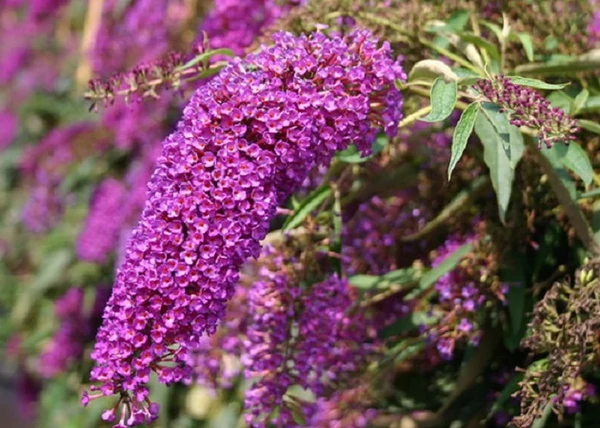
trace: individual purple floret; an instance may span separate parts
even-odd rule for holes
[[[510,123],[516,127],[527,126],[538,131],[539,148],[543,142],[549,148],[556,142],[562,141],[566,144],[575,139],[575,133],[578,129],[574,119],[565,114],[564,110],[552,106],[550,102],[533,89],[513,83],[508,77],[498,76],[491,80],[480,80],[476,87],[486,98],[508,112]]]
[[[125,191],[126,190],[122,183],[115,179],[110,178],[103,181],[98,187],[91,200],[89,213],[82,230],[78,236],[76,249],[78,257],[83,260],[101,263],[105,262],[110,252],[115,248],[124,219],[123,203],[126,196]]]
[[[122,409],[118,424],[130,426],[156,418],[157,409],[149,400],[147,383],[151,372],[156,372],[160,381],[169,384],[190,379],[193,370],[185,364],[186,354],[198,346],[202,336],[213,334],[235,289],[241,264],[260,253],[260,242],[265,236],[278,206],[301,185],[313,165],[328,163],[336,151],[353,144],[366,154],[380,128],[394,136],[401,114],[402,98],[394,83],[405,76],[400,65],[392,60],[389,44],[380,45],[367,30],[359,30],[344,38],[330,38],[321,33],[297,37],[285,32],[273,36],[274,46],[266,47],[242,60],[236,60],[211,81],[199,88],[186,107],[176,131],[163,142],[163,150],[148,186],[148,198],[140,221],[132,234],[108,304],[92,356],[96,363],[90,378],[101,385],[92,386],[93,394],[84,396],[84,404],[97,396],[120,394],[116,408]]]

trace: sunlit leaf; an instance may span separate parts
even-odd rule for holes
[[[441,78],[437,78],[432,87],[430,92],[431,112],[420,120],[427,122],[437,122],[445,120],[453,111],[457,100],[457,85],[456,81],[447,82]]]

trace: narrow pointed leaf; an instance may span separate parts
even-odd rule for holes
[[[527,33],[517,33],[517,37],[518,37],[525,51],[528,61],[530,62],[534,61],[534,51],[533,44],[531,36]]]
[[[481,141],[484,148],[484,160],[489,169],[492,182],[497,198],[500,220],[504,222],[510,199],[514,177],[514,169],[523,155],[524,149],[523,137],[518,129],[510,124],[505,113],[500,113],[495,106],[485,102],[481,108],[485,110],[485,114],[480,114],[475,124],[475,131]]]
[[[545,90],[559,90],[564,88],[569,85],[569,83],[559,84],[553,84],[549,83],[536,79],[517,76],[507,76],[513,83],[528,87]]]
[[[592,182],[594,173],[592,165],[587,153],[580,145],[572,141],[569,145],[558,143],[553,146],[551,150],[554,150],[557,155],[559,161],[583,180],[586,186],[589,186]]]
[[[322,186],[313,192],[301,202],[299,207],[287,219],[283,227],[284,230],[288,230],[293,229],[301,224],[308,215],[317,208],[329,197],[332,195],[332,189],[328,186]]]
[[[454,131],[451,152],[451,157],[448,169],[448,180],[450,180],[453,171],[462,156],[467,144],[469,138],[471,134],[478,115],[478,107],[476,103],[469,105],[462,114]]]

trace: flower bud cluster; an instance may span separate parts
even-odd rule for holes
[[[489,100],[508,112],[510,124],[518,127],[525,126],[538,131],[539,147],[543,143],[549,148],[556,142],[562,142],[566,144],[575,139],[575,134],[578,130],[576,121],[565,113],[561,108],[552,107],[551,102],[531,88],[514,83],[506,76],[498,76],[491,80],[480,80],[475,87]]]

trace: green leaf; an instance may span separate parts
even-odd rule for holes
[[[332,195],[332,190],[327,184],[317,189],[310,194],[301,202],[299,207],[289,216],[283,226],[283,230],[290,230],[295,228],[301,224],[309,214],[317,208],[328,198]]]
[[[600,95],[593,95],[589,97],[588,98],[584,105],[581,109],[581,113],[585,113],[594,112],[600,110]]]
[[[458,32],[459,37],[464,41],[472,44],[484,50],[490,54],[491,58],[499,60],[500,56],[498,49],[495,45],[491,43],[487,40],[470,32]]]
[[[488,413],[488,419],[492,417],[494,413],[502,409],[505,405],[510,399],[512,395],[519,387],[519,383],[524,377],[523,373],[517,373],[506,385],[501,392],[498,397],[494,402]]]
[[[594,171],[590,160],[587,153],[585,151],[580,145],[574,142],[572,142],[567,145],[560,143],[554,144],[552,148],[547,150],[554,151],[559,161],[583,180],[586,186],[590,185],[593,179]]]
[[[519,75],[573,75],[581,72],[598,70],[600,67],[600,50],[596,49],[575,58],[559,60],[551,62],[533,63],[521,65],[515,68],[515,73]]]
[[[441,78],[437,78],[434,83],[430,91],[431,111],[428,115],[420,119],[421,121],[430,122],[437,122],[442,121],[448,117],[452,112],[455,106],[457,98],[457,85],[456,81],[447,82]]]
[[[535,420],[532,425],[531,428],[544,428],[548,422],[552,414],[553,414],[552,409],[553,407],[551,402],[549,402],[545,407],[542,413],[542,415]]]
[[[557,91],[551,93],[547,98],[551,103],[552,106],[562,109],[566,114],[571,114],[571,110],[573,105],[573,99],[568,94],[563,91]]]
[[[420,293],[436,283],[441,277],[455,268],[461,260],[473,250],[473,244],[467,243],[460,247],[447,257],[438,265],[422,276],[417,287],[405,296],[407,301],[415,297]]]
[[[459,121],[454,130],[451,151],[451,157],[448,168],[448,180],[450,180],[453,171],[462,156],[467,144],[469,138],[472,133],[478,114],[478,105],[475,102],[467,107],[460,117]]]
[[[483,21],[483,19],[480,23],[492,31],[498,40],[500,40],[503,38],[502,33],[502,29],[497,24],[487,21]]]
[[[458,213],[469,206],[469,202],[475,199],[478,195],[486,186],[490,181],[488,176],[481,176],[473,180],[471,184],[465,189],[456,194],[450,203],[444,207],[442,211],[433,219],[415,233],[401,237],[401,242],[411,242],[419,240],[441,226],[450,219],[458,215]]]
[[[558,84],[553,84],[549,83],[536,79],[517,76],[507,76],[510,80],[512,82],[519,85],[538,89],[549,90],[559,90],[567,87],[570,83]]]
[[[482,103],[481,110],[484,114],[479,115],[475,125],[475,131],[481,141],[484,148],[484,160],[489,169],[492,182],[497,198],[500,220],[504,223],[510,199],[514,177],[514,169],[522,157],[524,150],[523,138],[519,130],[508,122],[507,113],[500,113],[496,105],[488,103]]]
[[[381,276],[358,274],[360,275],[355,275],[349,278],[349,283],[354,287],[365,291],[377,289],[379,290],[386,289],[393,285],[406,285],[415,281],[417,277],[417,271],[412,268],[406,268],[389,272]]]
[[[13,321],[18,325],[24,322],[36,300],[40,298],[47,290],[58,283],[61,279],[66,269],[73,259],[73,255],[70,250],[63,248],[47,256],[43,266],[37,277],[29,287],[21,293],[13,309],[11,317]]]
[[[534,51],[533,44],[531,36],[527,33],[516,33],[516,34],[520,41],[525,51],[527,58],[529,62],[533,62],[534,60]]]
[[[224,48],[220,48],[222,49],[210,50],[205,52],[193,58],[186,63],[176,68],[175,71],[180,72],[178,71],[183,71],[196,65],[202,62],[206,63],[211,57],[218,55],[225,55],[231,57],[235,56],[234,52],[230,49]]]
[[[586,103],[588,99],[590,94],[588,90],[584,88],[575,98],[573,101],[573,105],[571,109],[573,115],[577,115],[581,110]]]
[[[583,119],[579,119],[577,122],[580,127],[594,133],[599,134],[600,134],[600,125],[599,123],[588,120]]]
[[[523,321],[525,318],[525,311],[527,295],[524,284],[520,283],[510,287],[507,296],[509,316],[510,316],[510,329],[505,336],[505,344],[510,351],[513,351],[517,349],[519,345],[524,325]]]
[[[369,160],[382,151],[389,143],[389,137],[385,134],[379,134],[375,140],[372,145],[372,150],[370,155],[363,157],[359,152],[355,145],[351,145],[346,149],[337,153],[336,158],[341,161],[346,163],[355,164],[363,163]]]
[[[597,188],[581,194],[578,199],[594,198],[598,196],[600,196],[600,188]]]

